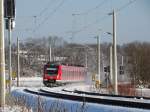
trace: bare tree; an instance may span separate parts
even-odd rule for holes
[[[133,81],[137,84],[142,81],[143,84],[145,84],[149,82],[150,80],[150,62],[149,58],[150,52],[150,44],[148,43],[132,42],[134,43],[132,43],[125,45],[124,46],[124,50],[128,59],[128,69],[130,73],[130,75]]]

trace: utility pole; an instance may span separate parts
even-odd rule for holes
[[[121,56],[121,63],[120,70],[120,74],[122,74],[122,81],[125,81],[124,68],[124,56]],[[124,73],[121,73],[122,72]]]
[[[86,50],[85,57],[85,65],[86,69],[88,66],[88,62],[86,61],[88,61],[87,57],[88,59],[87,55],[87,51]]]
[[[97,68],[98,66],[97,70],[98,68],[97,74],[98,72],[98,80],[100,85],[100,79],[101,81],[100,77],[101,79],[100,74],[100,36],[97,36],[97,51],[98,55],[97,53],[98,59],[97,57],[98,60],[97,65],[98,63]]]
[[[114,9],[112,14],[113,18],[113,73],[114,77],[113,75],[114,83],[113,81],[114,87],[114,91],[117,96],[118,94],[118,87],[117,74],[117,51],[116,38],[116,15]]]
[[[121,65],[124,66],[124,57],[122,55],[121,60]]]
[[[113,56],[112,58],[112,45],[110,45],[110,80],[112,84],[113,77],[112,72],[113,70],[112,69],[113,65],[112,60]]]
[[[49,46],[49,62],[53,61],[52,60],[51,49],[51,43]]]
[[[12,73],[11,60],[11,18],[8,18],[8,36],[9,40],[8,38],[9,42],[9,94],[11,92],[12,80]]]
[[[72,16],[72,25],[71,38],[70,39],[72,40],[70,40],[73,45],[74,37],[75,39],[75,34],[76,22],[76,16],[79,16],[80,14],[73,13]]]
[[[86,51],[85,60],[85,65],[87,69],[88,67],[88,58],[87,60],[88,56],[87,58],[87,53]]]
[[[52,60],[52,56],[51,43],[51,38],[49,38],[49,62],[53,61]]]
[[[19,85],[20,73],[20,63],[19,56],[20,58],[20,54],[19,50],[20,52],[19,47],[19,38],[17,38],[17,87],[19,87],[20,83]]]
[[[4,5],[3,7],[4,3],[4,0],[0,0],[0,107],[4,107],[5,105],[5,57],[4,42]]]
[[[34,18],[34,22],[36,28],[36,20],[37,16],[33,16]]]

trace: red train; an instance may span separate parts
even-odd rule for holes
[[[71,66],[59,64],[47,63],[48,64],[44,65],[44,69],[43,80],[44,85],[46,85],[46,86],[51,83],[55,83],[57,80],[66,81],[84,81],[85,77],[87,73],[87,69],[85,67],[77,66]]]

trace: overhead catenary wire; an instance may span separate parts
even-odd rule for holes
[[[64,4],[66,0],[62,0],[58,5],[49,15],[45,17],[43,21],[37,25],[37,26],[33,31],[34,34],[40,27],[46,23],[48,19],[54,15],[60,7]]]
[[[37,25],[37,26],[33,31],[34,34],[40,27],[46,23],[46,22],[57,10],[64,4],[65,0],[62,0],[62,2],[49,14],[50,15],[46,17],[42,22]],[[88,10],[89,11],[87,11],[79,14],[81,15],[85,15],[99,8],[107,2],[109,0],[103,0],[102,2],[97,5],[93,8]],[[42,14],[43,13],[49,8],[47,7],[43,9],[39,15],[40,17]],[[88,24],[87,26],[83,27],[85,28],[89,26]],[[82,27],[82,29],[83,29],[83,28]]]
[[[73,13],[72,16],[78,16],[82,15],[85,16],[91,13],[95,10],[102,7],[108,0],[104,0],[99,3],[97,4],[99,5],[94,6],[96,7],[91,8],[84,12],[77,13]],[[70,38],[73,42],[74,35],[78,32],[82,31],[84,29],[89,28],[87,27],[92,25],[88,24],[88,25],[82,27],[80,30],[74,31],[73,30],[74,27],[72,25],[72,31],[68,32],[72,34],[72,37]],[[75,20],[74,23],[75,25]],[[97,20],[96,19],[96,21],[97,21]]]
[[[66,32],[67,33],[73,33],[74,34],[79,33],[83,31],[96,24],[103,21],[104,20],[109,16],[107,15],[104,16],[99,19],[98,19],[92,23],[88,24],[89,25],[84,26],[81,28],[79,30]]]
[[[39,17],[43,15],[50,7],[51,9],[51,7],[53,4],[54,3],[58,0],[50,0],[45,7],[41,10],[39,14],[31,15],[24,16],[22,15],[18,16],[18,20],[19,18],[22,19],[29,19],[35,17],[33,16]]]
[[[123,10],[129,6],[130,5],[137,1],[138,0],[129,0],[129,2],[124,5],[116,10],[116,12],[119,12]]]
[[[64,4],[65,0],[62,0],[57,7],[54,7],[56,8],[52,10],[54,11],[52,11],[44,18],[42,22],[41,22],[37,25],[35,26],[37,27],[33,28],[31,32],[34,33],[43,25],[47,22],[49,18],[53,16],[60,7]],[[79,33],[83,31],[88,29],[89,27],[94,26],[94,25],[103,21],[108,17],[109,17],[107,13],[105,13],[105,15],[99,19],[98,19],[93,22],[86,25],[75,31],[73,31],[74,34]],[[97,5],[93,8],[92,9],[88,9],[87,11],[79,13],[79,15],[89,14],[91,12],[99,8],[104,5],[104,3],[107,1],[105,0],[103,1]],[[129,0],[127,3],[119,8],[118,8],[114,11],[118,12],[116,13],[120,12],[126,8],[130,5],[134,3],[134,2],[138,0]],[[38,16],[40,16],[44,14],[46,10],[50,9],[49,8],[48,6],[47,8],[48,4],[39,14]],[[65,31],[64,33],[69,33]],[[32,17],[33,19],[33,16],[29,16]],[[24,29],[26,30],[29,28]],[[21,30],[23,30],[22,28]]]
[[[107,18],[108,17],[110,17],[108,16],[112,14],[112,10],[110,13],[108,13],[101,18],[96,20],[96,21],[93,22],[85,26],[84,26],[78,30],[72,32],[72,33],[76,34],[81,32],[96,24],[101,22]],[[118,8],[114,11],[116,11],[116,13],[120,12],[126,8],[130,5],[134,3],[134,2],[138,0],[129,0],[128,2],[119,8]],[[78,14],[83,14],[81,13],[80,13]],[[67,31],[66,33],[68,33]],[[70,33],[70,32],[69,31],[69,33]]]
[[[108,0],[104,0],[101,2],[93,8],[89,9],[88,10],[84,12],[78,13],[78,15],[86,15],[99,8],[103,6]]]
[[[44,14],[58,0],[50,0],[47,4],[46,7],[41,10],[41,12],[39,14],[34,15],[33,16],[31,15],[31,16],[18,16],[19,18],[21,18],[21,19],[24,18],[24,19],[31,19],[31,18],[35,18],[35,19],[38,18]],[[37,29],[37,26],[39,27],[39,26],[42,26],[40,24],[36,26],[35,28],[24,28],[24,29],[17,29],[17,30],[26,30],[27,31],[28,30],[29,31],[29,29],[32,30],[31,33],[35,32],[35,29]],[[58,6],[53,11],[52,10],[50,14],[54,13],[54,12],[57,12],[55,11]],[[43,21],[43,23],[45,22]],[[62,2],[60,3],[61,4]],[[35,17],[37,17],[35,18]],[[64,0],[63,0],[64,1]],[[42,23],[41,23],[42,24]]]
[[[49,4],[48,2],[45,8],[39,13],[40,14],[36,16],[42,16],[46,11],[47,10],[53,5],[54,2],[55,4],[56,0],[50,0]]]

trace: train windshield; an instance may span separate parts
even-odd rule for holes
[[[46,73],[49,75],[56,75],[58,72],[58,67],[56,66],[50,66],[46,68]]]

